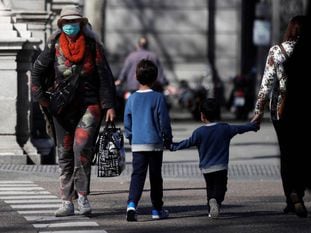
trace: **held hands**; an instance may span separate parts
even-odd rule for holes
[[[172,143],[172,139],[170,138],[166,138],[168,139],[164,139],[164,144],[165,148],[170,150]]]
[[[256,131],[260,129],[260,125],[262,120],[262,115],[256,114],[255,114],[251,120],[250,122],[256,125],[257,128]]]

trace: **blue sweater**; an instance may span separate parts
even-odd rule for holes
[[[195,145],[198,149],[200,162],[199,161],[199,166],[203,173],[208,173],[228,169],[229,151],[229,147],[231,139],[237,134],[241,134],[250,131],[257,131],[257,127],[254,123],[250,123],[243,125],[230,125],[226,123],[211,123],[200,127],[194,130],[191,137],[182,141],[178,143],[174,143],[170,146],[172,151],[188,148]]]
[[[167,106],[165,98],[163,94],[149,89],[150,90],[137,91],[130,96],[126,104],[124,118],[125,135],[129,140],[132,146],[132,152],[145,151],[159,151],[163,150],[163,141],[168,140],[170,141],[172,137],[172,133],[169,114],[168,113]]]

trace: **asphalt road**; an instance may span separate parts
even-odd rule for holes
[[[249,133],[236,136],[231,142],[228,191],[218,219],[210,219],[207,214],[205,185],[203,178],[197,169],[197,153],[195,149],[178,152],[165,152],[163,169],[164,181],[164,197],[165,207],[170,211],[170,217],[164,220],[153,221],[150,214],[151,208],[149,194],[149,181],[146,182],[145,189],[139,205],[139,211],[138,222],[128,223],[125,219],[125,214],[131,168],[131,154],[127,151],[127,169],[120,177],[110,178],[98,178],[95,174],[96,168],[94,165],[91,186],[91,194],[89,198],[93,208],[93,214],[89,217],[76,216],[63,218],[54,218],[53,213],[60,203],[58,188],[58,174],[56,165],[50,166],[0,165],[0,232],[7,233],[11,232],[18,233],[50,232],[67,233],[73,232],[78,233],[151,233],[159,232],[172,233],[188,233],[192,232],[225,233],[273,233],[311,233],[311,216],[302,220],[294,215],[284,215],[282,211],[284,207],[284,198],[279,174],[278,151],[275,135],[270,122],[265,122],[258,133]],[[173,126],[175,140],[179,140],[189,135],[199,123],[187,122],[175,122]],[[307,193],[305,199],[308,211],[311,207],[311,195]]]

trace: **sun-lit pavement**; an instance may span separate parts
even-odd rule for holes
[[[262,125],[260,131],[236,136],[231,142],[228,191],[223,205],[220,219],[211,219],[207,217],[205,183],[197,167],[198,163],[197,150],[193,149],[176,152],[166,151],[164,155],[163,171],[164,183],[164,200],[166,208],[170,211],[170,219],[152,222],[150,214],[149,182],[147,181],[139,207],[138,223],[129,223],[125,221],[125,212],[131,169],[131,155],[127,143],[127,168],[120,177],[110,178],[96,178],[96,166],[93,167],[90,201],[93,207],[93,215],[88,218],[77,216],[59,219],[53,217],[53,212],[57,207],[59,202],[58,183],[58,171],[56,165],[45,165],[37,166],[0,164],[0,232],[55,232],[62,233],[79,232],[83,233],[116,232],[124,233],[175,232],[207,232],[211,233],[242,232],[258,232],[311,233],[311,227],[310,215],[305,220],[292,215],[281,214],[284,207],[284,198],[279,173],[278,149],[275,134],[270,122],[266,121]],[[174,140],[178,141],[190,135],[193,129],[198,126],[200,122],[182,121],[173,122]],[[306,207],[311,210],[311,201],[310,194],[306,194]],[[13,196],[20,199],[12,199]]]

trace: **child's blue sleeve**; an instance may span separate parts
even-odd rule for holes
[[[125,136],[131,143],[132,137],[132,116],[130,106],[130,101],[128,98],[128,100],[125,107],[124,116],[124,126],[125,132]]]
[[[197,134],[194,132],[191,137],[190,137],[187,139],[185,139],[177,143],[172,143],[171,147],[170,148],[171,151],[181,150],[184,149],[189,148],[193,146],[195,146],[199,143],[198,142]]]
[[[159,121],[164,140],[171,141],[172,139],[172,132],[170,119],[167,107],[166,101],[164,95],[162,95],[160,100],[159,105],[158,111],[159,113]]]
[[[230,125],[230,131],[231,135],[230,136],[232,137],[236,135],[237,134],[242,134],[249,131],[257,131],[258,129],[258,125],[255,123],[251,123],[253,122],[242,125]]]

